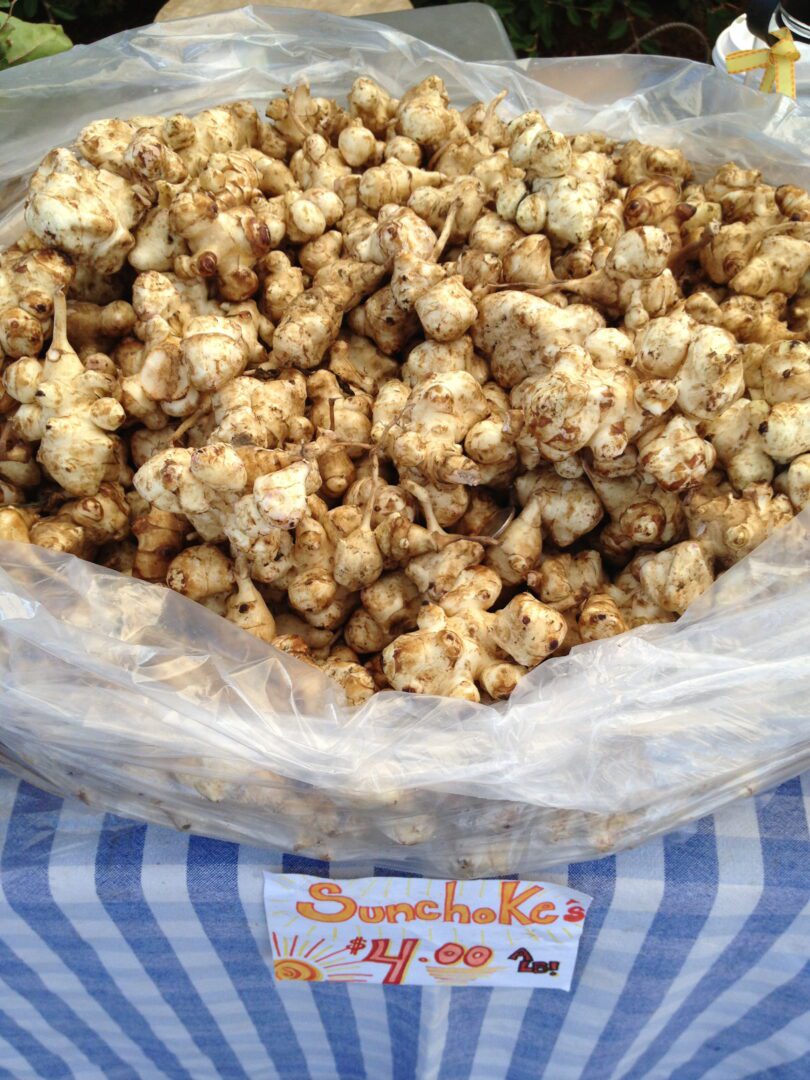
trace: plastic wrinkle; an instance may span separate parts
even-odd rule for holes
[[[337,688],[320,671],[272,648],[176,593],[37,547],[0,542],[0,762],[38,785],[123,815],[219,837],[336,859],[345,874],[374,862],[435,875],[528,874],[637,844],[796,774],[810,762],[810,633],[810,515],[806,511],[722,577],[677,623],[643,627],[626,635],[577,647],[567,656],[547,661],[521,681],[507,706],[384,692],[353,712],[339,705]],[[633,56],[521,61],[508,65],[465,62],[381,25],[306,12],[250,8],[138,29],[4,72],[0,109],[0,242],[18,234],[25,179],[45,153],[100,116],[190,111],[247,96],[259,105],[304,76],[317,94],[343,100],[357,72],[368,73],[396,94],[395,71],[412,83],[431,73],[442,75],[456,105],[508,90],[503,116],[539,106],[552,127],[568,132],[599,129],[613,136],[676,145],[707,170],[733,158],[779,182],[810,186],[806,133],[810,112],[778,95],[762,95],[703,65],[661,57]]]

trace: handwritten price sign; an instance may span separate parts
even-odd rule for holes
[[[264,895],[275,977],[278,982],[295,981],[429,985],[525,986],[569,990],[590,897],[556,884],[518,881],[441,881],[404,878],[372,878],[341,881],[265,872]]]

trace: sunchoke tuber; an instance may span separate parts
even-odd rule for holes
[[[6,389],[21,405],[14,415],[14,427],[25,440],[40,442],[37,459],[56,482],[71,495],[96,495],[103,480],[115,481],[126,478],[126,472],[121,441],[113,433],[125,420],[124,410],[114,395],[117,389],[114,378],[97,371],[88,370],[76,354],[67,338],[67,310],[64,292],[55,293],[52,342],[42,363],[32,358],[23,358],[14,362],[6,371],[4,377]]]
[[[68,289],[74,275],[74,269],[69,259],[58,251],[45,248],[31,251],[17,252],[11,249],[0,257],[0,353],[12,358],[37,355],[41,351],[51,324],[55,292]]]

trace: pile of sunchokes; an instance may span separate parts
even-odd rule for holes
[[[369,78],[356,78],[345,107],[300,85],[267,104],[265,120],[248,101],[184,115],[98,120],[83,128],[72,147],[52,149],[31,177],[23,234],[0,258],[0,538],[68,553],[176,591],[336,681],[353,707],[381,689],[452,696],[489,704],[507,698],[523,675],[550,657],[648,623],[674,621],[724,571],[810,502],[810,195],[729,162],[701,183],[681,150],[550,130],[540,111],[502,120],[503,97],[455,110],[441,79],[431,75],[396,99]]]

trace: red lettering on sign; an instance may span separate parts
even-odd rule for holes
[[[372,962],[384,963],[389,965],[389,970],[383,979],[383,984],[398,984],[402,982],[410,962],[417,947],[420,939],[403,939],[399,953],[393,954],[388,951],[391,943],[389,939],[378,939],[373,941],[365,960]]]

